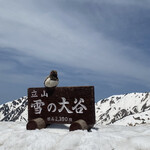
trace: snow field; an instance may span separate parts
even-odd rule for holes
[[[0,150],[149,150],[150,148],[150,125],[146,125],[133,127],[129,127],[116,125],[102,126],[95,126],[95,129],[92,129],[91,132],[76,130],[78,131],[69,132],[68,127],[69,126],[61,125],[52,125],[45,129],[29,131],[26,130],[26,123],[24,122],[0,122]]]

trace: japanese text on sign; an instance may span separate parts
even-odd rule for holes
[[[58,109],[55,103],[50,103],[47,107],[48,112],[54,112],[58,111],[60,114],[64,109],[68,114],[69,112],[69,114],[74,112],[82,114],[84,110],[87,110],[87,107],[82,103],[84,103],[84,99],[82,98],[81,97],[78,101],[75,97],[74,104],[75,104],[72,108],[72,110],[69,110],[67,107],[68,103],[69,105],[69,101],[67,101],[65,97],[61,97],[62,101],[63,102],[58,102],[60,106],[60,108]],[[44,107],[45,103],[40,99],[36,99],[38,100],[34,100],[34,103],[31,103],[31,107],[33,107],[35,112],[35,114],[41,114],[42,108],[43,105]]]

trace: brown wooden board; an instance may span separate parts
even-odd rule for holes
[[[85,120],[87,124],[93,126],[95,123],[95,110],[94,91],[94,87],[92,86],[81,86],[79,87],[57,87],[53,89],[49,88],[29,88],[28,91],[28,119],[29,121],[36,118],[42,118],[45,120],[46,124],[56,123],[63,124],[70,124],[75,121],[81,119]]]

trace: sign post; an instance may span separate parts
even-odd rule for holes
[[[82,86],[78,87],[66,87],[46,88],[29,88],[28,91],[28,120],[27,129],[34,129],[31,127],[31,121],[32,121],[37,118],[42,118],[45,122],[46,125],[54,123],[63,124],[72,124],[71,128],[73,128],[69,130],[75,130],[73,126],[80,119],[79,123],[81,126],[86,123],[88,127],[87,126],[88,129],[92,127],[95,123],[95,112],[94,91],[94,87],[92,86]],[[85,123],[82,122],[84,121]]]

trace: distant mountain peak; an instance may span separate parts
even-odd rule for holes
[[[120,121],[121,124],[121,121],[128,119],[128,121],[124,121],[124,125],[130,125],[131,123],[129,119],[129,116],[133,116],[132,120],[134,120],[134,123],[131,125],[136,125],[139,123],[140,125],[139,121],[135,121],[137,117],[144,120],[147,118],[145,122],[146,123],[150,123],[149,120],[150,116],[150,93],[128,93],[130,94],[118,95],[114,95],[105,99],[101,100],[100,101],[96,103],[96,118],[97,124],[107,125],[110,124],[115,124],[115,123]],[[146,112],[147,116],[149,116],[149,117],[145,117],[140,114],[144,113]],[[134,115],[136,116],[134,119]],[[141,118],[139,117],[140,115],[141,117]],[[130,124],[128,122],[129,120]]]
[[[25,111],[27,112],[27,107],[28,101],[27,96],[25,96],[23,97],[18,99],[11,102],[10,102],[0,105],[0,120],[3,121],[20,121],[24,120],[27,121],[27,113],[25,113]],[[24,114],[25,116],[22,115]]]

